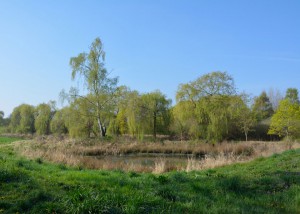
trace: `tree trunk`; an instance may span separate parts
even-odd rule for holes
[[[246,142],[248,141],[248,134],[249,133],[245,132]]]
[[[153,136],[156,141],[156,128],[157,130],[156,123],[156,118],[157,120],[156,112],[153,112]]]
[[[106,136],[106,129],[101,122],[100,115],[100,104],[97,100],[97,120],[99,128],[100,135],[102,138]]]
[[[101,137],[105,137],[106,135],[106,129],[102,124],[100,119],[98,116],[97,120],[99,128],[100,135]]]

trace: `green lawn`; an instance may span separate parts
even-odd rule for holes
[[[274,155],[269,158],[261,158],[246,164],[237,164],[216,169],[186,173],[182,172],[172,172],[161,175],[155,175],[148,173],[140,173],[117,171],[86,170],[47,163],[40,159],[34,160],[29,160],[19,157],[14,153],[12,140],[0,137],[0,213],[115,213],[300,213],[300,150],[287,151],[279,155]]]
[[[3,144],[9,144],[16,141],[21,140],[20,138],[6,137],[1,137],[0,135],[0,145]]]

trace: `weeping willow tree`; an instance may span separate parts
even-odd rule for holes
[[[203,132],[200,131],[201,127],[199,126],[199,122],[197,119],[194,106],[190,101],[182,101],[175,105],[172,109],[172,118],[171,131],[178,134],[181,141],[190,137],[193,138],[200,138]]]
[[[92,110],[91,112],[90,104],[88,100],[84,98],[78,98],[71,102],[69,107],[63,109],[63,119],[70,136],[75,138],[86,137],[90,137],[93,133],[93,135],[97,135],[97,124],[94,112]]]
[[[144,94],[140,97],[142,102],[140,108],[143,110],[148,122],[147,125],[148,125],[148,129],[152,134],[154,139],[156,139],[157,135],[158,132],[163,133],[168,129],[169,123],[169,109],[171,102],[171,100],[167,99],[166,96],[159,91],[155,91],[153,92]]]
[[[227,96],[214,95],[214,96],[209,97],[206,99],[202,99],[201,104],[204,109],[206,115],[207,127],[207,132],[206,137],[208,140],[212,140],[214,142],[218,142],[222,140],[227,137],[229,132],[230,116],[229,106],[230,104],[230,98],[231,97]]]
[[[34,128],[34,110],[35,110],[33,106],[26,104],[22,104],[14,109],[11,116],[10,127],[11,131],[15,133],[24,133],[22,134],[29,133],[34,133],[35,129]]]
[[[34,126],[35,124],[36,133],[39,135],[46,135],[50,133],[50,122],[52,118],[51,106],[47,104],[43,103],[39,105],[38,105],[35,110],[35,121]]]
[[[149,132],[149,125],[148,121],[150,120],[149,115],[146,108],[145,109],[145,104],[142,99],[140,94],[136,91],[134,91],[129,94],[127,101],[126,114],[127,120],[128,130],[131,135],[138,138],[138,139],[143,140],[145,134]]]
[[[228,136],[232,115],[230,109],[232,99],[236,94],[233,78],[225,72],[213,72],[202,76],[195,80],[189,83],[180,85],[176,95],[177,103],[174,109],[181,108],[182,111],[174,110],[174,117],[182,124],[187,123],[187,121],[194,121],[193,125],[189,127],[189,132],[194,137],[208,140],[212,142],[218,142],[224,139]],[[188,108],[190,110],[183,110]]]
[[[51,133],[61,135],[61,134],[65,134],[69,131],[68,130],[66,126],[66,117],[68,110],[68,108],[66,107],[60,110],[56,110],[50,123],[50,129]]]

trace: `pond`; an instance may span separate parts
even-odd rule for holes
[[[115,156],[111,155],[91,156],[85,156],[84,159],[85,165],[89,165],[90,162],[90,168],[107,169],[118,169],[127,171],[150,172],[154,171],[158,167],[164,167],[166,171],[173,170],[182,170],[186,168],[189,160],[191,159],[196,160],[201,159],[201,157],[196,157],[192,155],[176,154],[170,154],[148,153],[140,153],[136,154],[124,155]]]

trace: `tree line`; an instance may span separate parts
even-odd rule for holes
[[[155,140],[158,135],[167,135],[180,140],[199,139],[214,143],[225,140],[256,139],[261,140],[278,139],[283,137],[296,138],[300,136],[300,105],[297,88],[291,88],[287,89],[285,97],[281,97],[274,89],[268,94],[264,91],[257,97],[253,99],[245,93],[237,93],[233,77],[226,72],[212,72],[199,77],[195,80],[179,85],[176,94],[176,104],[172,107],[171,102],[160,90],[147,93],[141,93],[128,87],[118,85],[118,78],[111,77],[105,66],[105,54],[101,40],[97,37],[89,48],[89,52],[83,52],[70,59],[71,75],[73,81],[82,80],[85,92],[81,94],[79,88],[72,88],[67,92],[63,90],[60,95],[61,99],[69,104],[60,110],[56,108],[55,102],[44,103],[35,107],[27,104],[23,104],[15,108],[9,118],[3,119],[4,113],[0,111],[0,125],[5,126],[7,131],[14,133],[34,133],[38,135],[59,134],[68,134],[72,137],[99,137],[129,135],[141,140],[147,135],[152,135]]]

